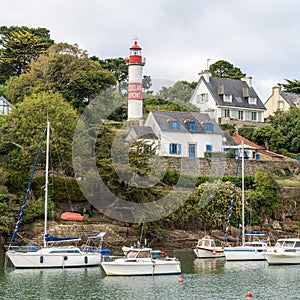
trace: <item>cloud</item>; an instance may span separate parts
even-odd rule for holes
[[[175,0],[155,0],[149,1],[131,0],[117,1],[91,0],[87,1],[77,0],[53,0],[49,1],[29,0],[25,1],[9,0],[1,0],[1,6],[0,17],[3,25],[25,25],[31,27],[45,27],[50,30],[52,38],[57,42],[77,43],[81,48],[87,50],[90,55],[95,55],[101,58],[114,57],[127,57],[134,36],[138,36],[144,55],[148,59],[143,73],[152,77],[174,81],[179,80],[198,81],[198,72],[206,68],[208,58],[212,59],[211,64],[221,59],[229,61],[253,78],[253,85],[264,102],[271,93],[272,86],[279,82],[284,82],[284,78],[293,79],[299,79],[298,52],[300,42],[297,37],[300,27],[300,20],[298,16],[300,9],[300,2],[292,0],[281,1],[277,0],[225,0],[202,1],[196,0],[183,1]]]

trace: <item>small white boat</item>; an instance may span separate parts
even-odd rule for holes
[[[267,250],[268,244],[266,241],[260,240],[258,241],[254,241],[244,242],[244,245],[240,246],[230,247],[224,247],[224,251],[226,258],[227,261],[236,261],[265,260],[265,254]]]
[[[130,248],[125,256],[121,258],[116,258],[112,261],[102,261],[101,265],[103,269],[107,275],[121,275],[125,276],[140,275],[164,275],[181,274],[181,265],[180,261],[176,258],[170,258],[166,256],[163,251],[157,250],[153,250],[150,248]]]
[[[274,247],[270,247],[265,254],[266,259],[268,263],[268,265],[287,265],[300,264],[300,238],[288,238],[286,239],[278,239]]]
[[[199,239],[197,245],[194,247],[192,249],[197,257],[200,258],[214,258],[223,257],[225,256],[224,251],[222,247],[218,247],[215,245],[215,241],[209,236],[204,236],[203,238]]]

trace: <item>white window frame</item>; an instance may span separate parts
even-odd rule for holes
[[[248,103],[251,105],[256,105],[257,103],[257,98],[255,97],[249,97],[248,99]]]
[[[226,102],[232,102],[232,95],[228,94],[224,94],[223,97],[223,101]]]

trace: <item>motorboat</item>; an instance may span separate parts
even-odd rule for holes
[[[197,245],[192,248],[192,249],[195,254],[197,258],[214,258],[223,257],[225,256],[223,248],[221,247],[216,246],[214,239],[213,239],[209,236],[204,236],[203,238],[199,239]]]
[[[136,275],[164,275],[181,274],[181,264],[179,260],[175,257],[171,258],[166,255],[163,251],[157,250],[152,250],[152,248],[131,248],[127,250],[127,254],[123,257],[111,258],[114,260],[105,260],[101,262],[101,265],[106,274],[110,276],[113,275],[131,276]]]
[[[285,239],[278,239],[274,247],[269,247],[265,255],[268,265],[293,265],[300,264],[300,238],[287,238]]]

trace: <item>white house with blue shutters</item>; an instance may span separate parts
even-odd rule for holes
[[[157,155],[163,156],[184,157],[204,157],[204,153],[208,151],[212,151],[214,152],[223,150],[223,132],[218,125],[207,113],[191,112],[165,111],[151,110],[145,122],[145,126],[133,126],[126,140],[142,139],[152,143],[157,149]]]

